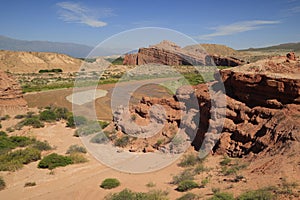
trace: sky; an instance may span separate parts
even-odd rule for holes
[[[150,27],[156,27],[173,30],[189,36],[198,43],[208,43],[223,44],[236,49],[243,49],[253,47],[261,47],[290,42],[300,42],[300,0],[186,0],[175,0],[171,1],[163,0],[140,1],[132,0],[100,0],[64,1],[50,0],[46,1],[36,0],[11,0],[9,1],[1,1],[0,8],[0,35],[11,37],[16,39],[29,40],[36,40],[60,42],[69,42],[95,46],[114,35],[119,33],[137,28]],[[154,37],[160,35],[159,31],[150,36]]]

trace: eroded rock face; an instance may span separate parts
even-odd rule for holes
[[[20,86],[15,80],[12,76],[4,72],[0,72],[0,117],[1,115],[10,114],[15,114],[21,112],[25,112],[27,107],[27,103],[23,98],[23,96],[22,91]]]
[[[296,61],[297,60],[294,52],[290,52],[285,56],[290,60]]]
[[[209,65],[226,66],[236,66],[242,64],[242,61],[232,57],[223,57],[216,55],[208,55],[204,50],[200,52],[201,51],[195,52],[193,51],[189,52],[188,50],[184,49],[173,43],[168,41],[163,41],[156,45],[151,46],[148,48],[140,48],[137,54],[129,54],[125,55],[123,65],[141,65],[153,63],[175,66],[184,65],[204,65],[211,66]]]
[[[196,150],[210,150],[213,146],[213,152],[220,154],[225,154],[235,157],[240,157],[252,155],[263,155],[267,152],[274,154],[291,149],[300,142],[300,89],[299,62],[287,62],[285,57],[277,57],[240,67],[220,70],[221,78],[224,83],[226,96],[220,88],[220,82],[215,82],[193,86],[184,86],[178,89],[173,98],[168,99],[164,99],[144,97],[141,102],[130,111],[137,114],[143,120],[149,120],[149,108],[154,104],[162,105],[166,112],[165,130],[161,134],[167,138],[175,136],[169,132],[171,125],[176,125],[179,130],[185,132],[186,136],[185,141],[190,141]],[[165,142],[163,148],[164,151],[171,152],[172,144],[171,140],[167,140],[171,143]],[[226,99],[221,99],[223,94]],[[281,67],[282,73],[278,73]],[[180,152],[178,149],[172,152]]]

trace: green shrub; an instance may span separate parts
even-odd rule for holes
[[[45,110],[41,112],[39,116],[39,119],[43,121],[51,122],[56,120],[57,118],[56,113],[54,111],[50,110]]]
[[[8,136],[6,132],[4,131],[0,131],[0,138],[2,136],[7,137]]]
[[[6,185],[6,184],[3,178],[1,176],[0,178],[0,191],[4,189],[5,189]]]
[[[178,166],[183,167],[188,167],[196,165],[200,160],[196,155],[192,154],[187,154],[189,155],[184,155],[180,163],[178,163]]]
[[[150,191],[147,193],[143,193],[139,192],[137,193],[132,191],[128,189],[125,189],[118,193],[112,194],[111,194],[105,197],[106,200],[167,200],[168,192],[159,190],[154,190]]]
[[[238,200],[271,200],[275,198],[273,194],[269,191],[262,189],[259,190],[249,191],[239,196]]]
[[[179,198],[175,199],[178,200],[198,200],[199,198],[199,196],[193,193],[188,192],[188,193],[185,194]]]
[[[67,120],[68,118],[71,114],[68,110],[69,109],[62,107],[64,108],[59,107],[57,108],[55,108],[54,111],[56,115],[57,120],[59,120],[63,119]]]
[[[91,138],[90,142],[94,143],[103,144],[107,143],[108,141],[108,140],[107,136],[103,133],[99,133],[97,134]]]
[[[118,187],[120,185],[120,181],[114,178],[109,178],[105,179],[101,184],[100,187],[104,189],[110,189]]]
[[[69,156],[74,164],[83,163],[87,162],[88,161],[82,153],[71,153]]]
[[[6,131],[10,133],[15,131],[16,130],[12,127],[8,127],[7,129],[6,127]]]
[[[27,126],[32,126],[34,128],[40,128],[44,127],[44,124],[35,116],[33,117],[26,118],[17,124],[17,127],[22,128],[20,127]]]
[[[199,185],[197,183],[192,180],[185,180],[183,181],[182,181],[179,183],[177,188],[175,189],[178,191],[183,192],[199,187]]]
[[[227,156],[224,156],[222,162],[221,160],[220,165],[225,166],[230,164],[231,163],[231,159]]]
[[[68,117],[67,120],[67,127],[75,128],[77,126],[85,125],[87,123],[87,119],[85,117],[81,116],[74,116],[72,115]]]
[[[145,185],[150,188],[152,187],[155,187],[157,185],[153,182],[150,182]]]
[[[195,167],[194,172],[195,174],[199,174],[203,172],[204,172],[209,170],[205,167],[204,167],[203,163],[200,163]]]
[[[130,139],[129,136],[125,135],[126,136],[122,136],[121,138],[116,139],[115,143],[114,144],[115,146],[122,147],[126,147],[129,143]]]
[[[224,192],[217,192],[219,193],[214,193],[213,197],[209,198],[209,200],[235,200],[235,199],[232,194]]]
[[[84,125],[80,126],[78,130],[76,130],[74,136],[84,136],[92,134],[99,132],[101,132],[101,129],[98,123],[99,122],[94,121],[90,121],[88,122]]]
[[[23,164],[27,164],[35,161],[40,160],[41,156],[41,152],[39,150],[32,148],[28,147],[28,148],[7,153],[0,156],[0,171],[14,171],[19,169],[22,168]]]
[[[12,141],[10,142],[13,142],[16,146],[20,147],[24,147],[34,143],[35,141],[35,139],[31,139],[31,138],[23,136],[12,136],[8,138]]]
[[[24,185],[24,187],[31,187],[36,186],[36,183],[34,182],[26,182]]]
[[[209,182],[210,181],[208,177],[207,177],[201,181],[201,187],[203,187],[204,188]]]
[[[79,153],[87,153],[87,152],[86,148],[78,145],[71,145],[68,149],[66,153],[66,154]]]
[[[109,124],[109,122],[105,121],[98,121],[99,125],[100,125],[101,129],[105,129]]]
[[[173,175],[173,179],[171,183],[174,184],[178,184],[183,181],[188,180],[194,180],[194,175],[195,175],[192,171],[191,169],[186,169],[188,170],[185,170],[179,174],[174,176]]]
[[[37,149],[41,151],[47,151],[52,149],[52,148],[48,142],[46,141],[41,142],[43,141],[35,141],[32,147]]]
[[[53,153],[45,157],[39,162],[38,167],[41,168],[46,168],[50,169],[50,170],[55,168],[58,167],[62,166],[66,166],[73,163],[72,159],[70,157],[66,156],[59,155],[55,153]]]

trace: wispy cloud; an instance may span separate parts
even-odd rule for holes
[[[93,10],[93,9],[86,7],[78,3],[70,2],[60,2],[56,4],[59,8],[60,8],[58,13],[59,13],[61,19],[66,22],[75,23],[80,23],[93,27],[102,27],[107,25],[107,23],[102,21],[103,20],[99,20],[99,17],[105,17],[112,16],[113,14],[112,9],[107,8],[103,9],[97,9],[97,15]]]
[[[281,21],[276,21],[258,20],[254,20],[250,21],[244,21],[233,23],[228,25],[224,25],[212,28],[210,29],[214,30],[214,32],[209,34],[203,35],[198,36],[197,39],[201,39],[206,40],[211,39],[214,37],[232,35],[244,32],[258,29],[264,27],[264,25],[278,24]]]
[[[289,9],[287,9],[287,12],[291,14],[292,12],[292,14],[299,13],[300,13],[300,6],[295,6],[297,7],[293,7]]]

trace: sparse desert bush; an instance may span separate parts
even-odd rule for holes
[[[210,180],[209,177],[207,177],[201,181],[201,187],[203,187],[203,188],[208,184]]]
[[[1,176],[0,178],[0,191],[4,189],[5,189],[6,185],[6,184],[3,178]]]
[[[196,155],[192,154],[186,154],[188,155],[184,155],[183,158],[182,158],[180,163],[178,163],[178,166],[183,167],[190,167],[196,165],[200,160]]]
[[[125,135],[126,136],[122,136],[121,138],[116,139],[114,145],[120,147],[126,147],[129,143],[130,139],[129,136]]]
[[[17,115],[13,118],[17,119],[21,119],[25,118],[25,115],[17,114],[19,115]]]
[[[71,114],[68,110],[67,108],[63,107],[57,107],[59,108],[55,108],[54,111],[56,115],[57,120],[59,120],[63,119],[67,120],[68,118]]]
[[[212,197],[207,200],[235,200],[235,197],[234,199],[233,194],[224,192],[216,192],[218,193],[214,193],[213,197]]]
[[[105,129],[109,124],[109,122],[105,121],[98,121],[99,125],[100,125],[101,129]]]
[[[199,196],[193,193],[189,192],[185,194],[179,198],[175,199],[178,200],[199,200]]]
[[[231,163],[231,159],[227,156],[224,156],[222,161],[220,163],[221,166],[225,166],[230,164]]]
[[[100,187],[104,189],[110,189],[118,187],[120,185],[120,181],[118,179],[112,178],[108,178],[106,179],[101,183]]]
[[[52,148],[48,142],[46,141],[37,141],[39,140],[35,141],[32,147],[37,149],[41,151],[47,151],[52,149]]]
[[[80,126],[79,129],[76,130],[74,136],[80,137],[78,136],[84,136],[92,134],[99,132],[100,134],[101,130],[101,129],[97,121],[90,121],[88,122],[84,125]]]
[[[103,144],[108,142],[108,139],[104,133],[99,133],[97,134],[93,137],[91,138],[90,142],[94,143]]]
[[[43,121],[51,122],[56,120],[57,118],[56,113],[54,111],[50,110],[45,110],[41,112],[39,116],[39,119]]]
[[[9,137],[9,140],[15,144],[16,146],[20,147],[24,147],[29,145],[35,143],[36,140],[28,137],[22,136],[13,136]]]
[[[16,127],[18,128],[22,128],[24,126],[32,126],[34,128],[40,128],[44,127],[44,125],[39,119],[37,116],[32,116],[34,117],[28,117],[24,119],[20,122],[18,123]]]
[[[26,182],[24,185],[24,187],[31,187],[36,186],[36,182]]]
[[[38,167],[41,168],[47,168],[51,170],[52,169],[57,168],[55,167],[66,166],[72,164],[73,164],[73,162],[71,158],[67,156],[57,155],[59,154],[53,153],[45,157],[39,162]]]
[[[10,119],[10,116],[9,115],[5,115],[5,116],[0,117],[0,121],[4,121]]]
[[[87,123],[87,119],[85,117],[81,116],[76,116],[70,115],[67,119],[67,127],[75,128],[77,126],[81,126],[86,124]]]
[[[199,185],[197,183],[192,180],[185,180],[183,181],[182,181],[179,183],[177,188],[175,189],[178,191],[183,192],[199,187]]]
[[[203,163],[201,163],[197,164],[197,165],[194,169],[194,173],[196,174],[200,174],[201,173],[210,170],[204,166]]]
[[[6,131],[10,133],[15,131],[16,130],[12,127],[8,127],[7,129],[6,127]]]
[[[180,174],[173,176],[173,179],[171,183],[176,185],[183,181],[188,180],[194,180],[194,175],[195,175],[191,169],[187,169],[183,171]]]
[[[40,160],[41,156],[41,152],[39,150],[32,148],[28,147],[30,148],[22,149],[18,150],[1,155],[0,156],[0,171],[14,171],[19,169],[23,167],[23,164],[27,164],[35,161]]]
[[[7,137],[8,136],[6,132],[4,131],[0,131],[0,138],[2,136]]]
[[[149,182],[145,185],[150,188],[152,187],[155,187],[157,185],[155,183],[151,181],[152,182]]]
[[[68,149],[66,153],[66,154],[79,153],[87,153],[87,152],[86,148],[78,145],[71,145]]]
[[[273,192],[266,190],[262,189],[258,189],[260,190],[249,191],[240,195],[238,198],[238,200],[270,200],[275,199],[275,196],[271,193]]]
[[[87,162],[88,161],[82,153],[71,153],[69,156],[74,164],[83,163]]]
[[[125,189],[118,193],[112,194],[111,194],[105,197],[106,200],[167,200],[168,198],[168,192],[159,190],[154,190],[147,192],[149,193],[134,192],[128,189]]]

